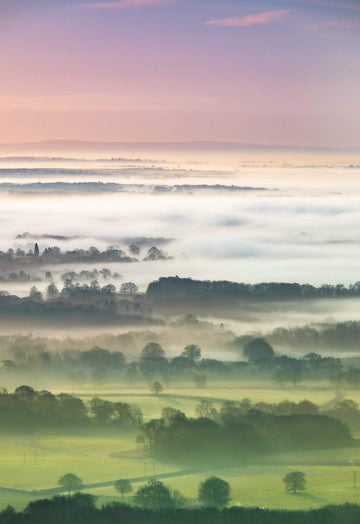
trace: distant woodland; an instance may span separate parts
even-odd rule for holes
[[[163,277],[149,285],[147,291],[147,296],[152,299],[156,300],[173,301],[192,301],[238,299],[281,300],[296,299],[327,298],[360,297],[360,281],[348,287],[341,284],[335,285],[329,285],[327,284],[317,287],[307,284],[273,282],[254,284],[237,283],[226,281],[200,281],[189,278],[169,277]]]

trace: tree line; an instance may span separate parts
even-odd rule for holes
[[[194,280],[190,278],[181,278],[177,277],[162,277],[158,280],[150,283],[147,289],[147,297],[154,300],[181,301],[210,300],[243,299],[255,299],[268,300],[318,298],[328,298],[351,297],[360,296],[360,282],[357,282],[347,287],[342,284],[335,285],[325,284],[319,287],[313,286],[309,284],[268,282],[255,284],[237,283],[228,281],[204,281]]]
[[[38,243],[34,243],[34,248],[27,251],[20,248],[14,249],[11,248],[6,251],[0,251],[0,265],[9,265],[13,264],[20,265],[34,265],[76,263],[124,262],[128,263],[137,262],[138,260],[135,255],[140,255],[140,247],[136,245],[129,245],[130,255],[117,247],[111,245],[102,251],[93,246],[86,249],[79,248],[71,250],[62,251],[60,247],[56,246],[47,247],[41,252]],[[170,257],[161,249],[155,246],[153,246],[148,249],[146,256],[142,259],[145,261],[168,260]]]
[[[88,249],[77,249],[62,251],[58,246],[48,247],[41,252],[36,242],[33,249],[26,251],[20,248],[15,250],[11,248],[6,251],[0,251],[0,263],[11,264],[11,263],[22,264],[40,265],[48,263],[55,264],[83,262],[83,263],[112,262],[136,262],[136,259],[127,255],[124,251],[113,246],[111,246],[102,251],[93,246]]]
[[[138,406],[121,402],[112,402],[95,397],[90,402],[88,406],[79,398],[70,394],[62,393],[55,395],[47,390],[37,391],[26,385],[17,387],[12,394],[4,389],[0,392],[0,416],[3,431],[9,432],[14,431],[20,431],[24,432],[37,430],[50,427],[54,428],[95,427],[103,429],[107,427],[122,428],[138,428],[143,421],[143,413]]]
[[[31,288],[28,297],[19,297],[0,290],[0,313],[3,319],[15,318],[36,320],[38,322],[48,322],[93,323],[95,319],[98,324],[113,324],[126,321],[131,324],[143,323],[156,324],[163,323],[153,315],[149,305],[133,296],[138,291],[135,283],[123,283],[118,294],[114,284],[108,284],[101,287],[97,281],[93,281],[90,285],[86,284],[74,284],[68,280],[60,292],[54,283],[49,284],[45,297],[35,286]]]
[[[266,339],[273,344],[284,347],[293,347],[302,349],[311,347],[315,350],[344,348],[352,350],[358,350],[359,346],[360,330],[360,321],[346,321],[332,324],[326,323],[316,327],[311,325],[288,328],[279,327],[266,335]]]
[[[360,369],[353,367],[345,367],[341,359],[332,357],[323,357],[316,353],[309,353],[299,358],[277,354],[267,340],[248,337],[240,337],[233,340],[232,347],[239,350],[239,361],[225,361],[202,357],[202,349],[195,344],[189,344],[175,357],[167,358],[164,348],[158,342],[150,342],[144,346],[137,361],[127,362],[122,351],[113,351],[97,346],[85,351],[70,349],[59,351],[49,351],[44,344],[37,344],[28,338],[22,338],[10,344],[2,361],[3,365],[0,371],[0,376],[16,379],[25,378],[30,375],[35,378],[45,372],[51,377],[78,383],[105,383],[109,381],[121,381],[126,384],[148,384],[159,383],[162,390],[175,382],[190,382],[200,389],[204,389],[210,381],[216,379],[237,381],[259,379],[270,379],[280,386],[295,385],[304,380],[326,380],[336,387],[346,384],[352,387],[360,386]]]
[[[346,424],[329,416],[317,413],[311,404],[295,405],[296,413],[277,414],[276,409],[268,410],[263,406],[245,408],[234,403],[224,403],[219,413],[208,402],[204,401],[198,406],[197,418],[190,418],[180,411],[167,407],[159,419],[153,419],[142,425],[142,431],[137,440],[148,454],[161,460],[190,464],[221,466],[243,463],[274,452],[346,447],[358,445]]]
[[[319,509],[303,510],[273,510],[261,508],[235,507],[221,509],[210,507],[191,509],[176,508],[160,509],[155,510],[131,506],[115,502],[106,504],[99,508],[95,504],[97,498],[89,494],[76,493],[72,496],[56,496],[51,499],[44,499],[30,502],[23,511],[17,512],[10,505],[0,513],[0,524],[68,524],[119,524],[119,522],[128,522],[134,524],[240,524],[358,524],[360,517],[360,506],[356,504],[330,505]]]

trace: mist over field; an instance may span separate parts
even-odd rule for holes
[[[267,162],[261,168],[250,163],[249,167],[230,162],[219,171],[182,162],[151,160],[151,170],[144,163],[134,168],[129,160],[125,167],[122,161],[91,161],[97,166],[93,171],[79,169],[77,160],[46,160],[6,158],[0,160],[0,219],[6,227],[1,238],[0,250],[6,251],[10,248],[30,249],[37,240],[41,250],[53,245],[67,250],[94,246],[102,250],[110,245],[126,249],[126,239],[165,238],[169,240],[164,250],[173,258],[153,263],[138,263],[126,266],[112,265],[127,280],[133,280],[143,291],[151,281],[161,276],[177,275],[203,279],[255,282],[263,281],[306,282],[317,285],[324,283],[342,283],[347,285],[358,281],[359,231],[360,221],[359,196],[356,184],[359,168],[343,164],[295,167]],[[66,240],[43,239],[42,235],[64,236]],[[32,239],[15,238],[25,232],[31,232]],[[105,192],[96,186],[110,184]],[[121,185],[121,190],[112,189],[111,184]],[[96,183],[90,190],[86,185]],[[79,164],[87,165],[84,158]],[[70,269],[68,265],[60,270]]]

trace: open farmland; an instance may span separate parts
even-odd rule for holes
[[[249,506],[254,505],[272,508],[307,508],[332,503],[357,502],[360,490],[353,487],[353,471],[360,471],[360,448],[329,449],[294,453],[285,453],[263,457],[252,464],[246,464],[242,467],[211,470],[204,469],[192,474],[186,474],[186,469],[176,464],[167,464],[146,456],[136,445],[136,432],[126,432],[112,429],[105,432],[79,431],[75,434],[68,435],[57,432],[2,437],[0,449],[1,475],[0,487],[20,492],[0,490],[0,508],[10,503],[20,510],[31,499],[45,496],[46,490],[57,487],[57,478],[70,471],[78,475],[86,485],[97,484],[123,478],[133,479],[165,474],[172,474],[163,481],[173,489],[177,489],[190,499],[196,499],[199,482],[213,474],[225,479],[230,483],[232,491],[232,504]],[[120,402],[136,403],[143,411],[146,420],[160,416],[162,408],[170,406],[183,411],[189,416],[193,416],[200,398],[213,398],[215,407],[220,408],[220,399],[239,400],[247,398],[253,401],[279,402],[285,399],[299,401],[306,398],[319,404],[329,402],[334,394],[331,388],[323,389],[299,388],[295,389],[258,388],[256,384],[249,384],[248,388],[226,387],[220,385],[209,390],[201,390],[186,388],[169,388],[169,393],[157,396],[148,394],[145,389],[115,392],[111,388],[97,393],[102,398]],[[299,469],[303,470],[308,480],[307,492],[295,496],[289,495],[284,490],[282,478],[287,472]],[[98,504],[120,499],[113,486],[89,487],[83,490],[98,496]],[[349,391],[349,396],[355,400],[360,398],[360,391]],[[89,392],[76,391],[85,401],[89,401]],[[136,481],[135,490],[142,482]]]

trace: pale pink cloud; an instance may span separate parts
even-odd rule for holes
[[[283,20],[290,12],[290,10],[278,10],[276,11],[270,11],[252,15],[248,15],[243,17],[234,17],[228,18],[209,21],[206,22],[206,25],[220,26],[233,27],[247,27],[256,25],[265,24],[276,22]]]
[[[155,7],[159,6],[172,4],[176,0],[119,0],[121,1],[106,2],[88,3],[75,5],[75,7],[86,8],[101,9],[99,8],[108,9],[134,8],[149,7]]]

